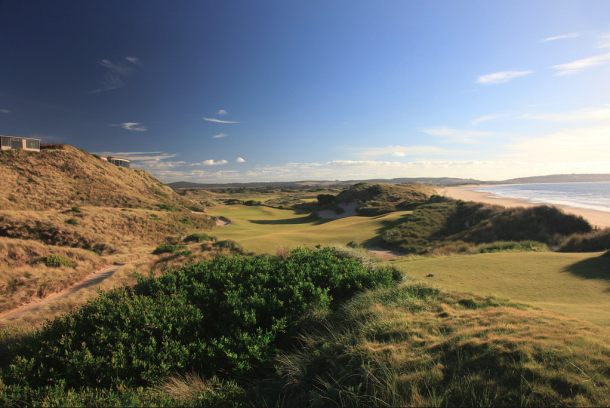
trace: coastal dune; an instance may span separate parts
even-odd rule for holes
[[[522,200],[509,198],[497,198],[492,196],[493,193],[473,191],[471,190],[481,186],[477,185],[469,185],[457,187],[448,187],[438,190],[441,195],[459,200],[472,201],[507,207],[531,207],[543,204],[541,203],[530,203],[526,200]],[[549,203],[547,205],[552,205],[562,209],[564,212],[581,216],[587,220],[592,226],[600,228],[606,228],[610,227],[610,212],[599,211],[566,206]]]

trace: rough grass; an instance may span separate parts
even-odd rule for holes
[[[50,246],[32,240],[10,239],[0,237],[0,312],[14,308],[35,298],[43,298],[50,294],[58,292],[81,280],[92,271],[104,265],[107,261],[92,252],[81,249]],[[76,267],[50,267],[46,266],[43,258],[49,255],[57,255],[62,256],[73,262]]]
[[[37,152],[8,150],[0,152],[0,172],[4,176],[0,180],[0,207],[6,210],[35,210],[70,207],[75,205],[86,206],[151,208],[158,203],[185,207],[195,203],[180,196],[148,173],[142,170],[122,168],[96,158],[86,152],[67,145],[56,145],[54,149],[47,149]]]
[[[531,252],[510,252],[448,257],[392,260],[392,264],[408,272],[410,276],[436,284],[448,289],[509,297],[514,300],[559,311],[575,318],[588,320],[606,326],[610,326],[610,312],[608,305],[610,290],[610,257],[604,257],[599,253],[581,254],[577,253]],[[427,277],[430,273],[435,277]]]
[[[358,295],[334,315],[312,319],[309,333],[302,335],[300,347],[279,357],[276,383],[268,382],[267,392],[259,392],[259,404],[270,406],[594,406],[608,405],[610,396],[610,352],[607,329],[560,316],[548,311],[540,311],[491,296],[484,297],[465,293],[445,292],[420,284],[408,284],[398,288],[380,289]]]
[[[24,211],[8,211],[0,214],[0,236],[11,238],[35,240],[51,245],[89,249],[101,254],[128,253],[141,246],[147,246],[162,242],[167,236],[184,235],[194,228],[201,229],[211,229],[215,224],[205,215],[186,213],[169,213],[165,211],[159,211],[136,209],[125,211],[115,208],[81,207],[78,225],[66,224],[66,220],[74,213],[70,210]],[[183,222],[187,219],[188,223]]]

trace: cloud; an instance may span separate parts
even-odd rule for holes
[[[222,110],[222,109],[218,111],[217,114],[220,115],[226,115],[229,113],[225,110]]]
[[[488,85],[491,84],[504,83],[511,79],[522,76],[531,74],[535,71],[529,70],[527,71],[503,71],[485,75],[478,77],[476,82],[479,83]]]
[[[134,57],[126,57],[124,58],[134,64],[138,65],[139,63],[139,59]]]
[[[245,161],[243,158],[239,157],[238,157],[236,161],[238,162],[236,163],[244,163]]]
[[[596,48],[606,48],[610,47],[610,34],[607,34],[599,36],[599,40],[597,45]]]
[[[570,34],[566,34],[553,37],[549,37],[542,40],[539,42],[545,42],[552,41],[569,38],[573,38],[581,36],[583,34],[577,33],[572,33]]]
[[[225,160],[216,161],[209,159],[211,160],[206,160],[202,162],[198,163],[194,163],[190,165],[192,166],[203,165],[205,166],[222,165],[229,163]]]
[[[440,126],[431,128],[419,129],[423,132],[435,137],[440,137],[444,138],[449,141],[453,142],[462,143],[474,143],[478,141],[477,138],[491,136],[496,136],[496,133],[480,131],[469,130],[465,130],[453,129],[446,126]]]
[[[377,156],[390,155],[396,157],[400,157],[416,155],[443,155],[452,153],[451,151],[433,146],[401,146],[397,145],[395,146],[391,146],[376,148],[369,148],[349,149],[352,150],[356,150],[355,155],[362,158],[377,157]]]
[[[330,166],[342,166],[340,167],[347,166],[387,166],[398,167],[407,165],[409,163],[396,162],[378,161],[362,160],[358,161],[348,160],[337,160],[325,163]]]
[[[239,123],[241,122],[235,121],[225,121],[213,118],[203,118],[204,120],[212,122],[223,123]]]
[[[0,109],[0,113],[7,114],[12,113],[12,111],[7,109]]]
[[[213,138],[223,138],[227,136],[228,136],[228,134],[220,133],[218,134],[213,136]]]
[[[172,158],[177,156],[177,154],[171,154],[163,152],[98,152],[99,155],[104,156],[114,156],[127,158],[133,161],[153,161],[157,162],[165,159]]]
[[[529,119],[537,119],[555,122],[566,122],[589,121],[593,121],[610,120],[610,103],[604,108],[597,108],[591,107],[571,112],[563,113],[532,114],[528,113],[521,116],[518,118]]]
[[[584,69],[599,65],[607,64],[610,60],[610,53],[607,53],[593,57],[577,60],[570,63],[556,65],[551,67],[551,68],[559,70],[555,75],[556,76],[570,75],[578,72]]]
[[[134,68],[128,65],[121,63],[114,63],[105,59],[97,62],[102,66],[107,69],[102,84],[102,88],[97,89],[86,93],[89,94],[101,92],[119,88],[124,86],[123,78],[128,76],[134,72]],[[135,57],[127,57],[131,59]]]
[[[480,123],[498,118],[500,116],[498,115],[485,115],[487,116],[483,116],[470,121],[470,124],[474,126],[478,125]]]
[[[134,131],[145,131],[149,130],[146,127],[142,126],[137,126],[141,124],[139,123],[127,122],[128,123],[114,124],[106,124],[109,126],[116,126],[121,127],[124,129]]]

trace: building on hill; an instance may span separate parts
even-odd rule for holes
[[[102,157],[102,159],[107,161],[117,166],[121,167],[130,168],[130,160],[125,158],[108,156],[106,157]]]
[[[21,150],[36,151],[40,151],[40,145],[41,139],[37,139],[20,137],[6,136],[2,135],[0,144],[1,150]]]

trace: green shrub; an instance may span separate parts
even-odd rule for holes
[[[279,344],[289,336],[291,328],[307,310],[334,307],[362,289],[393,285],[393,271],[387,268],[368,269],[356,260],[338,257],[334,248],[313,249],[296,248],[287,260],[279,260],[273,256],[241,257],[217,257],[209,261],[186,265],[178,271],[169,270],[159,277],[138,278],[137,285],[103,292],[83,306],[48,322],[30,341],[17,343],[11,351],[14,357],[10,365],[2,370],[3,385],[39,388],[59,384],[71,388],[89,387],[118,388],[148,385],[175,373],[198,372],[208,377],[219,371],[229,375],[243,375],[253,368],[270,364]]]
[[[182,250],[184,251],[179,251],[174,254],[175,258],[176,257],[182,256],[187,257],[193,254],[193,251],[191,250]]]
[[[363,248],[363,246],[354,241],[351,241],[347,243],[346,246],[352,248]]]
[[[155,194],[162,197],[167,198],[168,198],[170,197],[166,194],[160,191],[156,190],[154,190],[154,194]]]
[[[71,206],[71,211],[75,213],[80,213],[83,211],[77,206],[73,206],[72,208]]]
[[[253,200],[247,200],[249,201],[245,201],[243,204],[247,206],[257,206],[261,205],[261,201]]]
[[[63,266],[72,268],[76,266],[75,265],[73,261],[68,258],[65,257],[60,255],[47,255],[42,258],[42,259],[46,266],[49,267],[59,267]]]
[[[79,221],[73,218],[69,218],[71,219],[67,219],[65,222],[70,225],[78,225],[80,224]]]
[[[215,240],[215,238],[207,235],[208,234],[202,233],[195,233],[190,235],[189,235],[182,241],[187,242],[200,242],[204,241]]]
[[[95,157],[97,159],[101,159],[101,158],[98,154],[92,153],[91,156]]]
[[[561,252],[593,252],[604,251],[610,249],[610,228],[606,228],[606,229],[594,231],[587,234],[574,234],[565,239],[558,250]]]
[[[235,199],[229,199],[225,200],[225,202],[226,205],[231,205],[242,204],[244,203],[243,200]]]
[[[178,250],[184,249],[186,248],[185,246],[177,245],[159,245],[152,253],[152,254],[157,255],[165,253],[173,253]]]
[[[174,206],[169,204],[156,204],[156,205],[160,210],[173,211],[174,211]]]
[[[222,249],[226,249],[230,251],[238,253],[243,254],[246,252],[242,245],[233,240],[229,239],[225,240],[219,241],[215,243],[215,246]]]
[[[321,205],[325,205],[330,204],[335,202],[335,196],[331,194],[320,194],[318,195],[317,196],[318,204]]]

